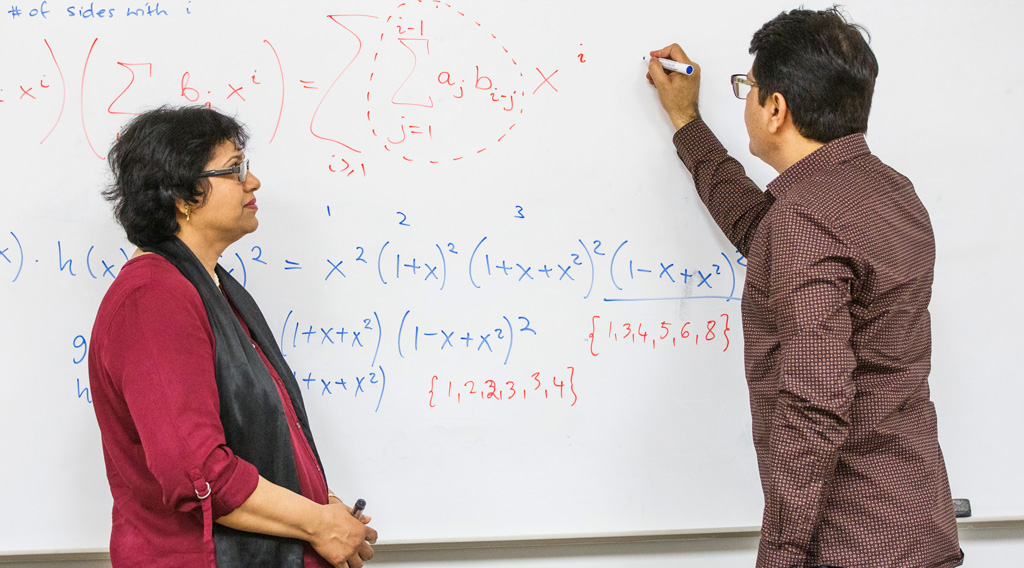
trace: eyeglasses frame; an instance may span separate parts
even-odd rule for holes
[[[757,87],[757,83],[747,78],[747,74],[733,74],[730,80],[734,96],[741,100],[745,100],[746,96],[740,96],[739,91],[739,85],[743,84],[753,88]]]
[[[244,183],[247,177],[247,173],[249,168],[249,160],[245,158],[245,160],[229,168],[211,170],[200,172],[196,177],[208,177],[232,174],[236,174],[240,183]]]

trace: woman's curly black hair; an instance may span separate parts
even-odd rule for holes
[[[195,204],[202,203],[210,186],[208,180],[197,177],[212,157],[216,147],[225,141],[230,141],[243,150],[248,137],[245,127],[234,119],[204,106],[193,106],[174,108],[164,106],[144,113],[134,118],[121,132],[108,154],[108,160],[113,176],[113,183],[102,193],[105,198],[114,203],[114,216],[125,230],[129,241],[141,247],[161,242],[176,234],[179,228],[176,218],[176,199]]]

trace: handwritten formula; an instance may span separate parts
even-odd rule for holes
[[[102,7],[96,5],[14,4],[6,12],[5,30],[19,34],[18,49],[26,54],[0,76],[0,117],[22,117],[18,135],[28,143],[45,144],[54,135],[82,135],[91,154],[102,161],[108,142],[137,110],[165,104],[203,104],[245,116],[261,116],[258,130],[261,142],[274,143],[282,129],[303,129],[308,138],[319,142],[320,168],[343,177],[372,175],[369,158],[434,164],[464,160],[499,147],[514,131],[534,98],[557,96],[558,62],[529,63],[516,58],[514,48],[494,29],[452,3],[422,0],[381,6],[379,13],[349,14],[322,13],[301,25],[328,43],[310,43],[306,54],[271,35],[233,46],[232,56],[211,66],[206,51],[186,44],[169,59],[160,45],[112,40],[118,32],[144,30],[156,20],[187,28],[213,17],[220,11],[209,2],[146,3],[138,7]]]
[[[507,18],[479,17],[479,4],[426,0],[333,7],[250,7],[263,17],[288,19],[296,32],[252,24],[258,17],[238,18],[231,5],[201,1],[102,3],[13,2],[0,18],[6,47],[19,53],[0,73],[0,115],[8,151],[82,175],[35,199],[42,214],[73,219],[44,231],[32,217],[0,216],[0,294],[16,299],[53,285],[93,306],[132,255],[98,195],[108,145],[133,115],[158,105],[206,105],[239,117],[253,133],[249,146],[272,194],[296,211],[273,207],[259,213],[267,227],[229,249],[219,261],[242,285],[255,290],[307,400],[377,414],[408,403],[433,412],[472,412],[488,406],[573,410],[588,404],[602,371],[591,366],[625,358],[673,355],[687,359],[723,356],[736,350],[735,322],[747,261],[731,247],[690,249],[653,236],[632,218],[590,216],[588,186],[558,185],[544,157],[516,160],[525,150],[535,156],[560,152],[527,146],[567,115],[596,60],[582,37],[537,33]],[[72,324],[53,340],[62,363],[53,375],[65,397],[86,405],[92,402],[86,371],[91,313],[85,307]],[[536,192],[565,193],[574,215],[556,219]],[[496,191],[506,180],[530,173],[532,182]],[[63,213],[67,195],[81,195],[71,211]],[[456,212],[471,224],[447,222],[445,214]],[[445,204],[437,193],[461,196]],[[76,209],[86,211],[87,222],[79,222]],[[238,31],[228,43],[223,30]]]
[[[398,246],[390,240],[338,248],[333,256],[309,259],[301,250],[275,257],[266,253],[260,244],[252,245],[246,253],[229,251],[219,262],[245,286],[251,275],[301,271],[318,280],[335,284],[356,282],[361,285],[386,286],[402,281],[443,293],[451,280],[480,289],[494,285],[539,286],[578,294],[585,299],[591,298],[595,285],[611,284],[617,294],[602,299],[607,302],[649,301],[665,299],[661,297],[622,296],[636,289],[658,285],[668,293],[685,289],[694,291],[679,298],[737,301],[746,266],[745,258],[736,251],[698,259],[650,259],[646,247],[634,245],[636,256],[629,256],[628,240],[623,242],[609,255],[601,239],[565,243],[563,248],[551,247],[549,254],[542,258],[522,256],[514,247],[498,243],[486,235],[477,241],[453,241],[421,244],[411,249]],[[0,233],[0,279],[15,285],[26,269],[26,257],[29,269],[64,277],[114,280],[122,263],[129,259],[127,248],[100,249],[94,244],[58,240],[51,243],[32,243],[28,250],[14,230]]]

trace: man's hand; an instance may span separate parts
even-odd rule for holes
[[[658,91],[659,98],[670,119],[677,130],[692,121],[699,117],[698,102],[700,79],[700,66],[690,60],[677,43],[659,50],[650,52],[651,60],[646,78]],[[692,75],[672,72],[666,73],[657,58],[665,58],[692,65],[694,69]]]

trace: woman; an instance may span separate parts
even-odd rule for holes
[[[372,556],[377,533],[328,490],[296,381],[253,298],[216,262],[224,249],[258,227],[255,191],[261,187],[243,152],[247,134],[241,124],[206,107],[162,108],[138,116],[123,130],[108,155],[115,181],[104,195],[114,203],[115,216],[139,249],[121,270],[102,301],[92,332],[89,367],[94,406],[101,432],[108,479],[114,501],[110,549],[112,564],[116,566],[349,566],[357,568]]]

